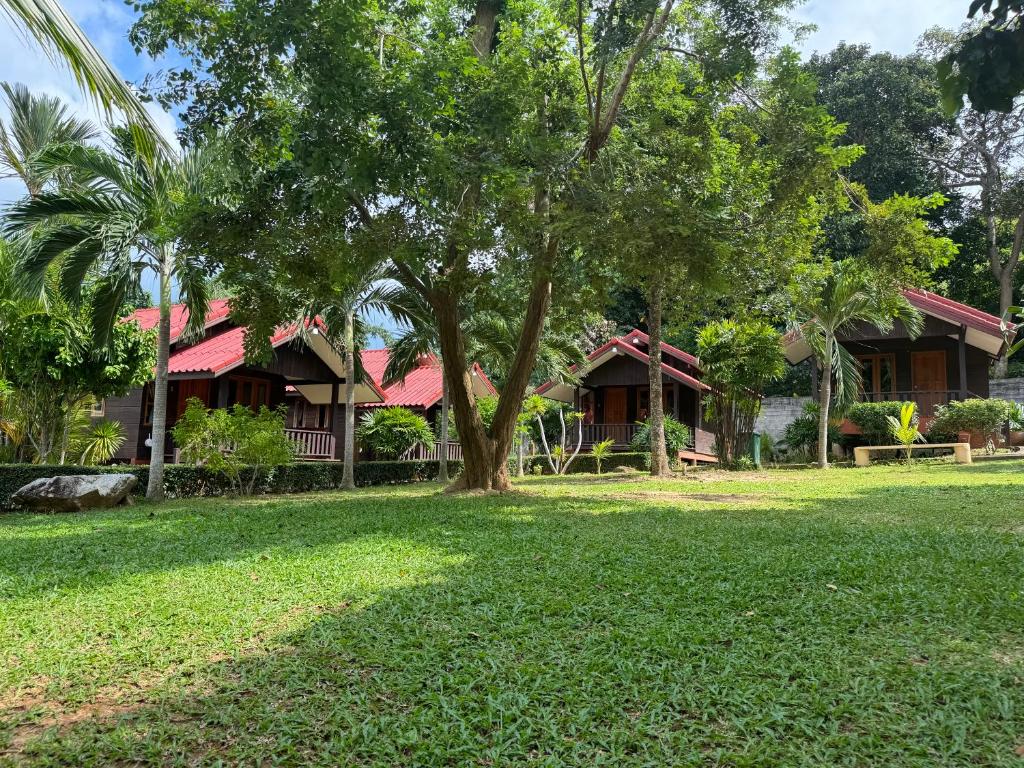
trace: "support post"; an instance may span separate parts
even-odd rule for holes
[[[811,378],[811,395],[817,402],[819,398],[819,387],[818,376],[819,376],[817,359],[812,355],[809,359]]]
[[[216,407],[219,408],[228,408],[229,386],[229,382],[227,378],[223,376],[216,379],[217,386]]]
[[[961,324],[958,333],[958,353],[959,375],[959,389],[961,399],[966,399],[968,390],[966,379],[967,375],[966,352],[966,334],[967,330],[966,325]]]
[[[330,426],[330,431],[334,439],[334,458],[340,460],[344,458],[344,421],[338,418],[339,390],[339,380],[335,379],[331,385]]]

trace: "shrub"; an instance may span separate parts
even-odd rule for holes
[[[405,408],[399,407],[388,407],[371,410],[364,414],[355,435],[372,451],[374,456],[384,459],[395,459],[418,444],[433,443],[434,434],[425,418]]]
[[[809,402],[804,406],[802,415],[790,423],[785,429],[782,441],[786,446],[789,453],[799,455],[803,458],[816,453],[818,439],[819,417],[820,408],[817,403]],[[841,435],[838,426],[830,420],[828,428],[828,440],[830,444],[838,441]]]
[[[590,456],[595,459],[596,473],[600,476],[602,468],[602,461],[606,459],[611,453],[612,446],[614,445],[614,440],[610,438],[592,446]]]
[[[757,320],[742,321],[726,320],[706,325],[699,333],[697,340],[698,353],[704,373],[703,380],[711,389],[705,399],[707,417],[714,429],[717,456],[722,465],[728,465],[748,451],[756,419],[760,411],[761,394],[766,385],[781,378],[786,369],[779,332],[765,322]]]
[[[953,401],[946,405],[938,407],[929,428],[929,436],[933,442],[948,438],[954,438],[959,432],[972,432],[987,437],[999,431],[1001,427],[1012,415],[1014,404],[1006,400],[973,398],[961,401]]]
[[[865,442],[871,445],[885,445],[891,443],[892,439],[890,418],[899,421],[904,403],[899,401],[859,402],[850,406],[846,414],[846,418],[860,429]]]
[[[172,430],[173,439],[180,449],[183,462],[187,465],[200,466],[213,473],[221,473],[241,492],[251,494],[255,492],[257,482],[274,467],[290,464],[294,459],[295,447],[287,438],[285,431],[285,412],[283,407],[273,410],[263,406],[256,412],[238,403],[229,410],[219,409],[209,410],[198,398],[189,398],[185,411]]]
[[[688,427],[670,416],[664,415],[664,426],[666,447],[670,460],[674,460],[679,451],[687,449],[691,442],[691,433]],[[648,422],[644,420],[631,441],[631,447],[634,452],[650,452],[650,427]]]
[[[119,422],[103,419],[88,427],[81,439],[81,446],[80,462],[86,465],[101,464],[111,460],[124,443],[126,439],[125,431]]]

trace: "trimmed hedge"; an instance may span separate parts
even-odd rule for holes
[[[860,428],[864,441],[871,445],[885,445],[893,442],[888,416],[899,419],[903,405],[903,401],[880,401],[878,402],[866,402],[856,403],[850,406],[846,414],[848,420]]]
[[[343,464],[330,462],[300,462],[272,469],[257,485],[257,494],[297,493],[341,488]],[[145,466],[86,467],[71,465],[0,464],[0,510],[13,508],[9,498],[20,488],[38,478],[77,474],[128,473],[138,477],[140,496],[148,482],[149,469]],[[436,479],[438,472],[438,461],[365,461],[355,463],[356,485],[363,486],[410,483]],[[182,498],[224,495],[232,491],[231,483],[225,475],[197,467],[181,465],[167,465],[165,469],[165,492],[169,498]],[[453,477],[462,471],[462,462],[448,461],[449,475]]]
[[[0,464],[0,511],[13,509],[10,498],[19,488],[39,478],[67,475],[87,475],[107,473],[125,473],[135,475],[139,481],[137,493],[141,495],[147,486],[149,473],[148,466],[116,466],[92,467],[65,465]],[[271,470],[256,486],[256,494],[285,494],[337,489],[342,486],[343,464],[334,462],[298,462]],[[403,484],[435,480],[438,474],[438,461],[415,460],[411,461],[362,461],[355,464],[356,485],[363,486]],[[165,466],[165,492],[168,498],[214,497],[231,493],[233,489],[229,480],[225,475],[202,468],[177,464]],[[641,470],[649,470],[650,458],[648,453],[614,453],[602,460],[602,472],[625,466]],[[596,473],[596,462],[592,456],[580,453],[569,468],[570,473]],[[524,467],[527,474],[532,474],[534,464],[551,473],[544,456],[526,457]],[[456,477],[462,470],[462,461],[448,461],[449,477]],[[510,474],[515,476],[516,464],[514,458],[509,465]]]

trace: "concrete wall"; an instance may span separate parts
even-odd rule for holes
[[[802,414],[805,404],[813,400],[809,397],[765,397],[762,402],[762,408],[755,427],[757,431],[771,435],[776,440],[781,439],[787,426]]]
[[[1024,404],[1024,378],[1018,377],[1019,378],[994,379],[989,382],[989,397],[996,398],[1004,399]]]

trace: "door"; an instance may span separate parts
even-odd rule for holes
[[[625,387],[611,387],[604,390],[604,423],[609,424],[626,424],[627,391]]]
[[[914,392],[943,392],[947,389],[946,364],[946,351],[911,352],[912,374],[912,384]]]

